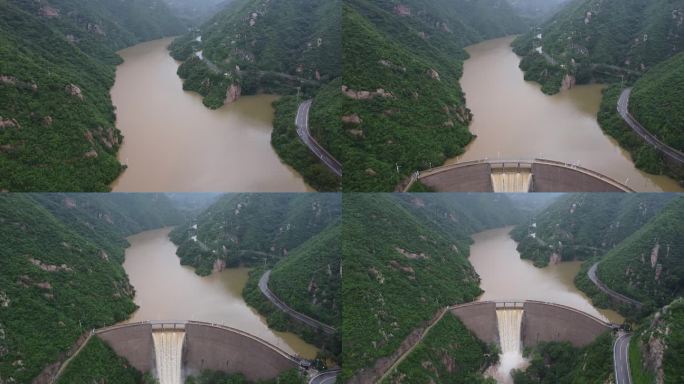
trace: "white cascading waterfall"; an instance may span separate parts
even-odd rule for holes
[[[185,331],[163,331],[152,333],[155,349],[157,374],[160,384],[182,384],[182,353],[185,336]]]
[[[531,175],[531,171],[522,169],[520,170],[510,170],[496,171],[491,174],[492,183],[494,191],[498,193],[511,192],[515,192],[520,193],[529,191],[529,187]]]
[[[497,380],[504,383],[512,382],[510,375],[512,369],[520,368],[524,366],[526,362],[522,355],[522,351],[521,330],[523,314],[523,309],[519,308],[508,308],[504,309],[497,309],[496,312],[498,322],[499,336],[501,349],[500,362],[499,361]]]

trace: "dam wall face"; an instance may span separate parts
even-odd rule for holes
[[[421,182],[427,186],[437,191],[460,192],[493,192],[493,187],[491,177],[491,165],[487,163],[475,164],[456,168],[433,175],[422,178]]]
[[[621,189],[613,185],[598,178],[573,169],[544,164],[538,164],[536,163],[532,165],[533,181],[533,192],[623,192]]]
[[[603,333],[613,330],[610,325],[581,311],[556,304],[532,301],[526,301],[522,303],[523,314],[521,332],[522,343],[524,347],[533,346],[540,342],[557,341],[566,341],[577,347],[587,346]],[[499,327],[497,317],[497,308],[504,308],[494,302],[476,302],[450,308],[450,312],[461,320],[467,328],[471,331],[481,340],[487,343],[500,343],[499,336]]]
[[[243,373],[248,380],[253,381],[272,379],[284,371],[298,367],[298,363],[288,358],[270,347],[251,337],[227,329],[198,324],[188,323],[185,327],[186,335],[183,359],[185,369],[190,373],[197,373],[203,370],[212,370],[230,373]]]
[[[481,303],[475,303],[456,307],[451,309],[451,313],[460,319],[468,329],[474,333],[479,339],[487,343],[499,343],[498,321],[496,314],[496,303],[492,302],[483,302]]]
[[[534,346],[540,342],[557,341],[567,341],[576,347],[586,346],[591,343],[602,334],[611,330],[610,326],[582,312],[565,307],[552,304],[536,302],[525,302],[521,333],[524,346]]]
[[[123,326],[102,330],[97,332],[96,336],[105,341],[118,355],[127,359],[132,366],[142,372],[150,372],[155,366],[155,353],[152,335],[152,324],[138,324],[136,325]]]

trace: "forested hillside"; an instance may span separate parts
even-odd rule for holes
[[[240,194],[224,196],[191,222],[176,228],[170,234],[171,240],[179,246],[177,252],[182,264],[194,266],[198,274],[203,275],[228,267],[234,267],[239,265],[254,266],[261,265],[265,262],[275,262],[324,229],[340,217],[340,196],[336,194]]]
[[[341,290],[341,226],[339,220],[293,250],[273,266],[269,283],[269,287],[274,294],[294,310],[338,329],[334,335],[326,334],[296,320],[276,307],[263,295],[258,286],[258,281],[268,267],[253,269],[242,296],[248,304],[256,309],[267,318],[269,327],[277,330],[293,332],[299,335],[305,340],[321,348],[319,357],[332,359],[339,362],[341,350],[339,327],[341,323],[341,307],[342,303]]]
[[[16,0],[0,2],[0,190],[25,191],[105,191],[123,169],[115,157],[122,138],[114,124],[115,116],[109,93],[114,80],[114,67],[121,59],[114,52],[137,42],[180,33],[184,27],[171,13],[161,0],[136,0],[117,2],[102,0],[88,1],[61,0],[41,1]]]
[[[161,195],[34,195],[3,194],[0,198],[0,263],[0,305],[3,309],[0,313],[0,377],[9,382],[29,382],[48,366],[59,361],[85,331],[125,320],[136,308],[133,299],[134,291],[122,267],[123,249],[128,245],[124,237],[135,232],[168,224],[177,216]]]
[[[640,328],[634,335],[630,345],[630,365],[633,378],[635,383],[658,383],[673,384],[682,382],[684,378],[681,367],[684,366],[684,299],[679,297],[671,303],[659,310],[652,316],[644,321]]]
[[[630,113],[645,127],[667,145],[684,152],[684,53],[681,53],[653,68],[635,83],[629,106]]]
[[[341,88],[344,99],[341,138],[336,140],[331,150],[340,156],[339,160],[345,165],[344,189],[350,191],[392,191],[403,178],[418,170],[441,164],[448,158],[460,154],[473,137],[467,129],[472,115],[465,107],[464,97],[458,83],[462,73],[462,64],[467,55],[462,47],[489,38],[522,32],[526,28],[507,2],[502,0],[473,1],[425,0],[387,1],[350,0],[345,2],[343,9],[343,81]]]
[[[418,329],[426,326],[440,308],[474,300],[480,293],[479,278],[467,259],[471,242],[469,235],[476,231],[509,224],[512,217],[510,203],[505,196],[474,195],[418,195],[351,194],[345,196],[343,203],[342,249],[344,264],[342,320],[344,377],[349,378],[354,374],[369,378],[378,359],[392,355],[408,336],[415,337]]]
[[[599,264],[597,273],[600,280],[612,289],[629,297],[637,300],[653,308],[660,308],[684,293],[684,239],[681,232],[684,227],[684,197],[680,196],[669,203],[658,215],[603,257]]]
[[[573,0],[538,30],[531,31],[517,39],[513,45],[516,52],[523,57],[521,67],[525,72],[526,79],[540,82],[545,93],[556,93],[564,86],[592,81],[613,82],[635,79],[648,70],[684,49],[684,2],[680,0]]]
[[[339,85],[331,85],[341,74],[341,1],[292,0],[282,1],[256,0],[234,0],[202,26],[175,40],[171,47],[171,56],[183,62],[177,74],[184,79],[184,89],[199,92],[204,98],[204,104],[211,108],[218,108],[245,95],[260,93],[273,93],[283,96],[275,105],[276,111],[272,144],[282,159],[300,172],[307,182],[319,190],[334,191],[340,189],[340,180],[321,163],[298,138],[294,123],[298,105],[306,99],[315,98],[310,120],[312,135],[336,156],[338,150],[330,145],[330,135],[340,129],[339,92]]]
[[[538,266],[544,266],[550,263],[573,260],[585,260],[594,256],[600,256],[618,244],[640,228],[661,211],[666,204],[677,196],[672,194],[639,194],[631,195],[603,193],[605,194],[568,194],[559,199],[524,225],[519,225],[511,232],[511,236],[518,242],[518,250],[523,258],[530,259]]]
[[[523,371],[514,371],[513,375],[515,384],[566,383],[601,384],[610,382],[614,376],[613,357],[613,338],[611,333],[605,333],[589,345],[580,348],[574,347],[568,342],[543,342],[530,349],[528,357],[530,361],[529,366]]]
[[[213,108],[221,107],[229,96],[229,103],[241,95],[262,92],[291,94],[297,92],[297,87],[302,87],[305,94],[308,88],[316,88],[320,82],[326,82],[339,76],[341,69],[339,50],[340,38],[339,1],[294,0],[273,2],[262,0],[235,0],[222,11],[196,30],[176,40],[170,48],[173,57],[184,62],[179,69],[179,75],[185,79],[184,88],[198,92],[204,96],[206,105]],[[202,59],[197,54],[198,50],[202,52]]]
[[[424,384],[442,382],[447,382],[455,384],[494,384],[493,379],[485,379],[483,372],[485,368],[496,364],[499,357],[497,351],[480,340],[454,315],[446,314],[411,353],[398,366],[383,383],[417,383]]]

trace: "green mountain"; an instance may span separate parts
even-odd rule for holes
[[[338,329],[341,322],[341,227],[339,220],[290,252],[273,266],[269,286],[272,292],[294,310]],[[266,318],[270,328],[281,331],[292,332],[320,348],[319,357],[323,359],[331,358],[335,361],[340,361],[341,343],[339,331],[332,335],[326,334],[296,320],[276,307],[263,295],[258,286],[258,281],[266,270],[272,267],[268,266],[251,271],[243,293],[246,302]]]
[[[619,244],[660,212],[666,204],[677,196],[672,194],[605,194],[569,194],[560,198],[525,224],[517,226],[511,233],[512,238],[518,242],[518,250],[523,258],[530,259],[538,266],[544,266],[551,262],[574,260],[585,260],[594,256],[599,256]]]
[[[271,276],[269,286],[274,293],[296,311],[303,313],[331,326],[339,327],[341,320],[340,312],[341,302],[340,290],[341,286],[341,248],[340,244],[341,226],[337,224],[330,227],[293,250],[289,255],[274,267]]]
[[[661,309],[645,321],[641,328],[633,336],[630,346],[630,368],[635,383],[652,383],[656,382],[670,384],[680,383],[684,379],[681,368],[684,363],[684,299],[680,297]]]
[[[569,0],[507,0],[523,19],[528,21],[529,24],[536,24],[545,21],[561,9]]]
[[[109,93],[114,80],[114,68],[121,60],[114,51],[142,41],[179,33],[183,28],[161,0],[92,1],[70,0],[33,1],[29,0],[0,1],[0,190],[27,191],[105,191],[123,169],[115,157],[122,138],[114,124],[115,116]]]
[[[499,220],[493,220],[494,213],[501,210],[506,201],[503,195],[426,194],[404,195],[374,194],[346,194],[343,200],[342,246],[344,277],[342,284],[343,305],[342,334],[343,378],[348,379],[355,375],[367,374],[366,369],[374,365],[378,359],[391,355],[408,336],[428,323],[441,307],[474,300],[480,293],[479,278],[467,259],[472,241],[469,236],[472,232],[509,224],[504,213]],[[459,206],[482,212],[480,216],[469,218],[467,211]]]
[[[222,11],[196,30],[176,40],[170,47],[172,56],[184,62],[179,69],[179,75],[185,80],[184,89],[195,91],[205,96],[204,103],[214,109],[223,105],[228,94],[229,102],[243,94],[254,94],[258,92],[289,94],[296,93],[298,87],[303,87],[306,95],[308,87],[314,89],[321,83],[339,77],[341,69],[339,50],[340,38],[339,1],[292,0],[284,1],[252,0],[234,0]],[[197,54],[198,50],[202,52],[202,59]]]
[[[166,203],[163,195],[61,195],[2,194],[0,198],[0,240],[4,246],[0,250],[0,328],[0,377],[9,382],[29,383],[47,367],[46,374],[54,373],[55,366],[49,366],[65,358],[66,353],[84,332],[124,320],[136,309],[133,299],[134,292],[122,266],[124,249],[128,244],[124,237],[135,232],[165,225],[176,219],[171,207]]]
[[[258,266],[266,262],[274,262],[286,256],[290,252],[339,218],[340,212],[340,196],[336,194],[240,194],[224,196],[191,222],[175,228],[170,234],[171,240],[179,246],[177,252],[182,264],[194,266],[198,274],[206,275],[216,270],[239,265]]]
[[[344,189],[348,191],[392,191],[400,181],[415,171],[441,164],[448,158],[460,154],[473,138],[467,127],[471,118],[458,82],[462,74],[462,63],[468,57],[463,47],[485,39],[522,32],[525,26],[507,2],[502,0],[471,1],[467,0],[421,0],[391,1],[348,0],[343,7],[343,72],[341,88],[344,98],[342,128],[330,149],[345,166]]]
[[[485,379],[482,373],[483,367],[488,367],[496,364],[499,357],[499,353],[476,337],[457,317],[447,313],[430,331],[420,343],[397,367],[393,372],[383,383],[419,383],[424,384],[442,382],[447,382],[455,384],[493,384],[493,379]]]
[[[97,337],[93,337],[75,359],[70,363],[68,367],[61,376],[57,384],[86,383],[104,382],[114,384],[134,384],[145,383],[148,381],[143,382],[143,375],[129,364],[127,360],[117,355],[106,342]]]
[[[182,222],[183,218],[169,198],[162,194],[134,194],[118,193],[116,194],[31,194],[30,196],[51,212],[54,216],[84,237],[96,244],[109,256],[122,263],[124,255],[124,248],[129,245],[125,238],[133,234],[149,230],[178,224]]]
[[[202,26],[175,40],[171,47],[171,56],[183,62],[177,74],[184,79],[184,89],[199,92],[204,98],[204,104],[214,109],[234,101],[242,95],[252,95],[258,93],[272,93],[282,95],[274,105],[276,109],[272,145],[284,162],[294,167],[312,187],[322,191],[335,191],[340,189],[340,180],[319,161],[299,139],[295,124],[295,117],[300,103],[307,99],[314,99],[309,121],[311,133],[317,141],[337,155],[331,136],[340,129],[340,99],[338,80],[342,73],[341,54],[341,1],[291,0],[282,1],[256,0],[234,0]]]
[[[654,67],[636,82],[630,100],[630,112],[642,125],[668,145],[683,152],[684,150],[684,102],[684,53],[680,53],[672,58]]]
[[[568,342],[543,342],[528,351],[530,362],[528,367],[523,371],[514,371],[513,375],[515,384],[529,384],[576,383],[599,384],[612,382],[614,369],[613,364],[613,336],[609,333],[604,333],[589,345],[580,348],[574,347]]]
[[[666,206],[660,213],[641,228],[605,255],[599,264],[597,274],[600,280],[612,289],[629,297],[656,308],[660,308],[684,293],[684,244],[682,240],[682,228],[684,228],[684,197],[678,197]]]
[[[680,0],[573,0],[552,18],[539,28],[523,35],[514,42],[514,50],[523,57],[521,67],[525,72],[526,79],[540,82],[545,93],[557,93],[563,84],[586,83],[593,81],[614,82],[639,78],[641,74],[684,49],[684,2]]]
[[[681,127],[684,122],[684,107],[681,90],[684,85],[684,53],[680,53],[656,66],[641,77],[634,85],[630,99],[629,106],[630,113],[647,129],[661,140],[672,147],[680,150],[684,150],[684,138]],[[617,112],[616,106],[623,87],[614,85],[604,91],[604,96],[598,117],[602,129],[617,140],[621,146],[629,151],[637,167],[652,174],[664,174],[674,178],[684,184],[684,168],[666,159],[663,155],[646,142],[632,130]]]

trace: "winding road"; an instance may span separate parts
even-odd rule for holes
[[[620,333],[616,340],[613,348],[614,358],[614,364],[616,384],[631,384],[632,382],[631,374],[629,366],[629,348],[631,335],[626,333]]]
[[[630,298],[611,289],[602,282],[600,280],[597,275],[598,262],[591,266],[587,273],[591,281],[602,291],[611,297],[617,300],[630,305],[640,308],[642,305],[642,303],[636,300]]]
[[[336,382],[337,377],[341,370],[337,369],[335,370],[331,370],[319,373],[315,375],[309,380],[308,384],[332,384]]]
[[[622,92],[618,101],[617,110],[624,121],[631,127],[634,132],[660,152],[670,159],[680,164],[684,164],[684,153],[681,152],[669,146],[661,141],[646,129],[633,117],[629,111],[629,104],[632,88],[625,88]]]
[[[308,100],[303,102],[299,106],[295,121],[298,135],[302,141],[310,150],[318,158],[336,175],[340,178],[342,175],[342,164],[337,160],[317,142],[310,133],[309,125],[308,123],[310,110],[313,100]]]
[[[268,284],[270,278],[271,270],[267,270],[261,277],[258,284],[260,290],[269,301],[282,311],[296,319],[314,328],[322,330],[325,334],[332,334],[336,333],[336,329],[333,327],[323,323],[308,316],[296,311],[290,307],[281,300],[269,289]]]

